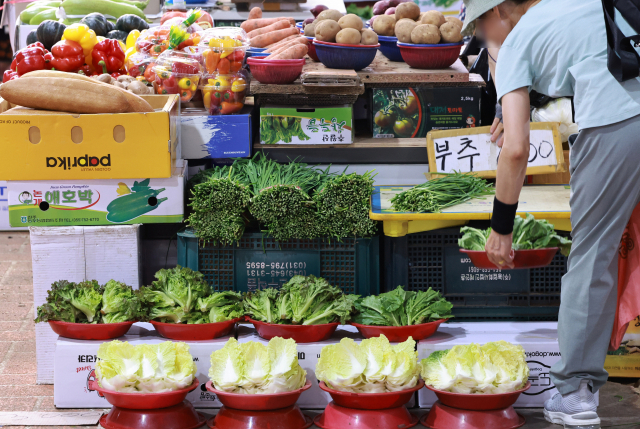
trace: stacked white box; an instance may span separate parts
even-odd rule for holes
[[[418,343],[418,354],[420,360],[427,357],[434,351],[449,349],[456,345],[466,345],[472,343],[482,344],[490,342],[503,340],[515,344],[521,345],[525,351],[530,370],[529,380],[532,385],[530,389],[519,397],[514,407],[533,408],[539,408],[544,406],[544,402],[558,392],[550,378],[549,373],[551,366],[560,359],[556,322],[483,322],[481,323],[449,323],[441,326],[433,336]],[[430,408],[437,399],[434,393],[428,389],[424,388],[418,392],[419,408]]]
[[[58,408],[108,408],[112,406],[95,391],[90,391],[88,381],[95,378],[95,366],[97,349],[105,341],[85,341],[59,338],[56,345],[55,362],[54,405]],[[223,347],[227,340],[236,334],[230,335],[209,341],[194,341],[184,342],[190,346],[190,352],[197,367],[197,377],[200,384],[196,390],[188,394],[187,398],[196,408],[220,408],[221,404],[214,395],[206,391],[205,385],[209,380],[210,356],[212,352]],[[127,335],[118,339],[136,345],[144,343],[149,344],[155,344],[165,341],[172,341],[159,336],[149,323],[137,323],[129,331]]]
[[[34,311],[46,301],[47,292],[53,282],[60,280],[75,282],[94,279],[103,284],[112,278],[138,289],[141,275],[139,252],[139,225],[122,225],[124,226],[62,227],[29,227],[30,235],[33,271]],[[54,382],[54,366],[51,357],[55,350],[57,336],[46,323],[40,323],[36,325],[37,384],[50,384]]]
[[[356,328],[350,325],[340,325],[330,339],[321,342],[309,343],[297,343],[299,365],[307,372],[307,380],[312,383],[312,387],[301,395],[296,404],[304,409],[324,409],[331,401],[331,397],[328,393],[321,390],[319,386],[319,382],[315,375],[315,368],[319,358],[321,349],[327,345],[339,343],[342,338],[350,338],[359,343],[363,338],[359,333]],[[240,325],[238,329],[238,342],[242,343],[250,341],[260,342],[266,345],[268,341],[258,336],[254,328],[244,325]],[[414,407],[416,403],[414,396],[407,405],[409,407]]]

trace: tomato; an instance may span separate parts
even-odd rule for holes
[[[409,95],[406,100],[406,103],[403,103],[399,105],[400,109],[404,111],[405,114],[410,115],[414,114],[418,109],[418,102],[416,98],[412,95]]]
[[[407,118],[403,119],[396,120],[393,128],[395,133],[403,137],[410,137],[413,133],[415,128],[411,119]]]
[[[392,112],[388,112],[385,110],[380,110],[375,114],[374,121],[380,128],[384,129],[391,125],[396,119],[396,115]]]

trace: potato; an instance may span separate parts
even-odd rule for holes
[[[435,25],[429,24],[420,24],[415,27],[412,31],[411,35],[411,39],[412,43],[417,44],[435,44],[439,43],[441,38],[439,30]]]
[[[397,20],[399,20],[403,18],[407,18],[411,19],[415,21],[420,15],[420,10],[419,6],[415,3],[411,2],[405,2],[407,3],[402,3],[396,7],[395,15]]]
[[[457,43],[462,40],[461,29],[456,23],[452,22],[447,22],[440,27],[441,38],[444,43]]]
[[[378,36],[375,32],[370,29],[363,29],[361,33],[361,44],[366,45],[374,45],[378,44]]]
[[[360,44],[361,39],[361,35],[360,31],[353,28],[346,28],[341,30],[336,34],[335,38],[337,43],[355,45]]]
[[[314,23],[307,24],[304,29],[304,35],[310,37],[315,37],[315,29],[317,24],[316,22],[312,22]]]
[[[389,36],[394,36],[394,29],[396,22],[395,18],[390,15],[379,15],[375,20],[373,25],[373,29],[378,35]]]
[[[459,26],[460,30],[463,26],[463,23],[459,18],[451,16],[447,16],[449,17],[445,17],[446,22],[452,22]]]
[[[401,19],[396,23],[395,28],[395,34],[399,41],[405,43],[411,43],[411,34],[413,30],[418,24],[414,21],[410,19]]]
[[[320,41],[331,42],[335,42],[335,38],[337,34],[341,29],[337,22],[329,19],[325,19],[317,24],[315,28],[315,38]]]
[[[438,11],[432,10],[425,13],[422,17],[420,22],[423,24],[431,24],[437,26],[438,28],[446,22],[444,15]]]
[[[316,21],[327,20],[332,20],[337,22],[343,15],[342,13],[336,10],[332,9],[328,9],[323,11],[317,16]]]
[[[358,16],[354,14],[348,14],[338,19],[338,23],[342,29],[350,28],[355,29],[359,31],[363,29],[363,24],[362,19]]]

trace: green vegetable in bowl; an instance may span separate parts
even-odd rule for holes
[[[566,238],[556,234],[554,226],[545,220],[536,220],[532,214],[528,213],[524,219],[516,215],[514,222],[513,239],[512,246],[513,250],[524,250],[548,248],[559,247],[563,256],[568,256],[571,250],[572,241]],[[464,234],[458,241],[460,247],[467,250],[484,251],[491,229],[481,230],[469,227],[463,227],[460,232]]]
[[[398,286],[395,290],[375,296],[369,296],[357,299],[355,306],[358,313],[351,319],[355,322],[366,325],[387,326],[403,326],[414,325],[452,318],[451,310],[453,305],[441,296],[439,292],[429,289],[425,291],[405,291],[402,286]]]
[[[139,317],[140,309],[140,303],[138,297],[131,287],[123,283],[111,280],[105,284],[102,299],[102,306],[100,311],[103,323],[117,323],[135,320]]]

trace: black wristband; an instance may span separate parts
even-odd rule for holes
[[[518,206],[518,203],[512,204],[506,204],[501,202],[496,198],[494,198],[493,212],[491,220],[491,228],[499,234],[503,235],[507,235],[513,232],[514,222]]]

